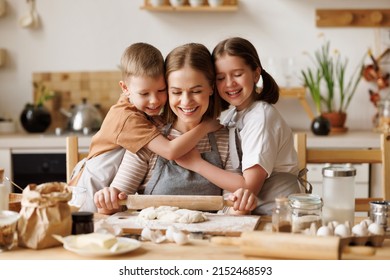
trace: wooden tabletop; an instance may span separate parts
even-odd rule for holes
[[[126,259],[143,260],[237,260],[254,259],[254,257],[250,257],[243,254],[239,245],[221,245],[215,244],[206,239],[190,239],[190,243],[185,245],[178,245],[174,243],[169,243],[155,244],[151,242],[143,242],[140,248],[122,255],[117,255],[106,257],[87,257],[68,251],[61,246],[38,250],[29,249],[16,247],[9,251],[0,253],[0,260],[28,260],[33,259],[38,260],[70,260],[85,259],[89,260],[94,259],[105,259],[122,260]],[[361,256],[354,254],[342,253],[342,259],[390,259],[390,239],[386,239],[381,247],[375,248],[375,255]],[[257,230],[269,230],[269,217],[262,217],[262,222]]]

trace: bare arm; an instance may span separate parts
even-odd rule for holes
[[[184,168],[191,170],[201,175],[216,185],[225,190],[232,192],[234,192],[240,188],[248,189],[256,195],[259,193],[264,182],[267,177],[266,171],[258,165],[252,167],[245,170],[242,175],[224,170],[202,159],[199,153],[195,148],[191,152],[176,160],[177,163]]]
[[[174,160],[184,155],[193,149],[197,144],[207,133],[217,131],[221,126],[217,120],[207,120],[204,121],[194,128],[180,136],[174,139],[170,140],[161,135],[158,136],[149,142],[146,147],[153,152],[169,160]]]

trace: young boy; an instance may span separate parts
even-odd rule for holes
[[[117,103],[111,107],[105,118],[99,131],[93,136],[88,157],[84,160],[78,163],[73,172],[69,185],[84,186],[88,191],[87,199],[81,209],[87,211],[97,211],[93,201],[93,196],[95,192],[110,184],[115,175],[126,149],[134,153],[144,147],[169,160],[173,160],[185,154],[195,147],[198,142],[208,133],[217,130],[220,126],[217,120],[206,120],[193,129],[179,137],[169,140],[160,133],[158,126],[162,124],[159,116],[167,100],[167,93],[165,75],[164,59],[160,51],[155,47],[145,43],[136,43],[129,46],[122,55],[121,61],[122,79],[119,83],[122,90],[122,94]]]

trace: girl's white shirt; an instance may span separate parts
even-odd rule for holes
[[[233,121],[238,129],[241,142],[242,156],[242,171],[243,171],[257,164],[261,166],[267,172],[268,177],[274,172],[285,172],[297,175],[299,171],[298,164],[297,154],[294,147],[293,134],[291,129],[274,106],[262,101],[256,101],[248,108],[241,111],[234,112],[236,108],[230,109],[226,114],[225,119],[221,122],[224,124],[232,123],[231,116],[237,115]],[[229,150],[232,151],[232,146]]]

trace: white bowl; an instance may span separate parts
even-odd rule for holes
[[[217,7],[222,5],[223,4],[223,0],[208,0],[208,5],[212,7]]]
[[[172,6],[176,7],[183,6],[185,2],[185,0],[169,0],[169,1],[171,5]]]
[[[189,0],[189,2],[190,6],[194,7],[198,7],[203,5],[204,1],[205,0]]]
[[[165,0],[149,0],[149,3],[154,7],[159,7],[164,5],[165,4]]]
[[[0,134],[7,134],[14,133],[15,131],[15,123],[11,121],[0,121]]]

